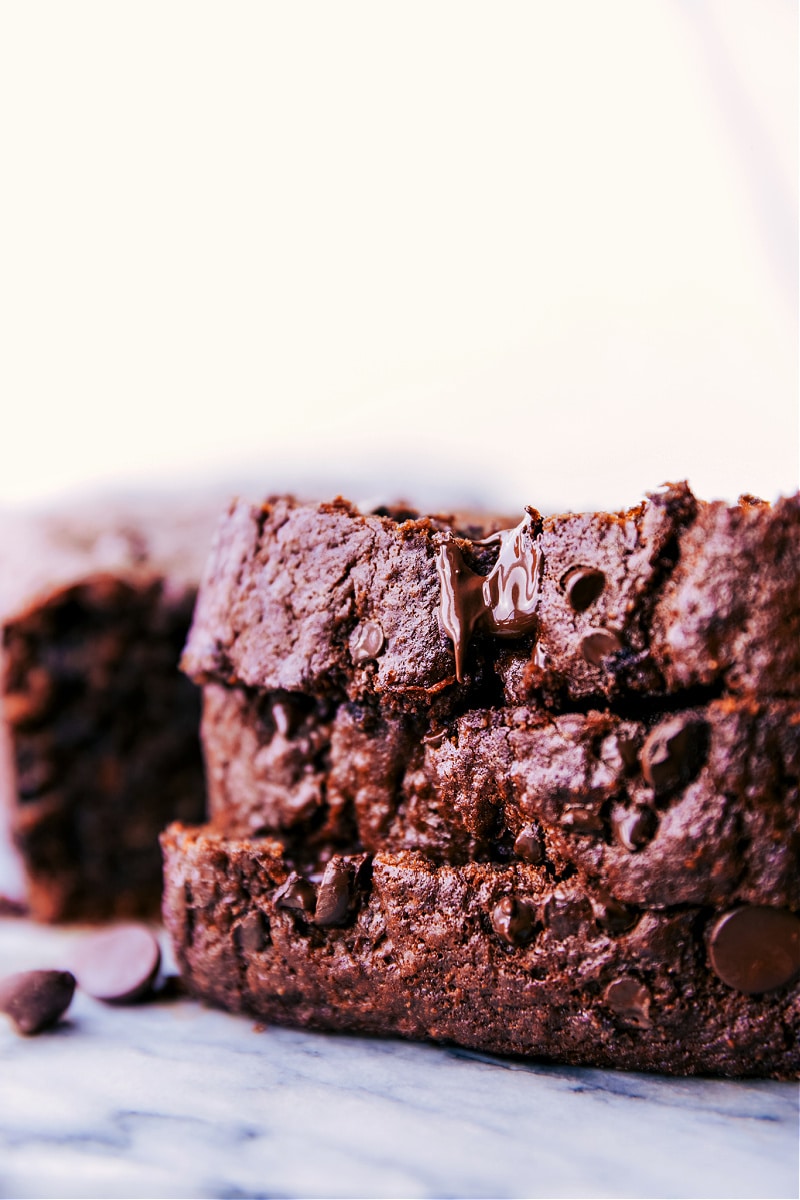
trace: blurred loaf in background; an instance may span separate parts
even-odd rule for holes
[[[199,698],[195,688],[177,669],[219,506],[216,502],[155,495],[122,502],[101,498],[74,505],[62,513],[0,513],[0,627],[2,631],[0,753],[0,808],[7,835],[5,853],[0,855],[1,890],[26,903],[35,918],[51,921],[157,914],[162,889],[157,834],[170,818],[200,819],[204,811],[204,783],[198,738]]]

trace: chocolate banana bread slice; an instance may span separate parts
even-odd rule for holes
[[[380,703],[386,710],[448,714],[476,705],[541,702],[557,710],[588,700],[615,700],[635,695],[664,696],[701,688],[707,697],[724,691],[771,696],[800,696],[800,495],[769,505],[747,500],[735,507],[697,502],[685,484],[658,491],[639,507],[618,514],[573,514],[544,518],[531,508],[516,529],[462,529],[446,519],[363,515],[346,502],[307,506],[282,497],[260,506],[235,503],[219,529],[184,658],[185,669],[196,682],[234,683],[263,692],[287,691],[315,698]]]
[[[488,1051],[527,1055],[547,1060],[671,1073],[796,1078],[800,1070],[800,917],[784,908],[767,905],[675,905],[622,913],[574,878],[554,884],[546,867],[525,862],[438,865],[417,852],[334,856],[311,878],[296,874],[279,843],[266,839],[229,839],[216,832],[172,826],[163,837],[166,877],[164,914],[187,986],[200,998],[277,1023],[448,1041]]]
[[[406,715],[386,717],[350,703],[309,702],[283,693],[262,697],[210,684],[205,691],[204,739],[211,820],[229,835],[267,834],[279,838],[297,865],[330,851],[420,851],[436,863],[527,861],[546,866],[553,879],[577,873],[587,885],[607,890],[621,903],[654,907],[742,902],[800,907],[800,702],[728,698],[703,706],[651,714],[637,721],[605,710],[555,715],[529,706],[474,709],[438,728]]]
[[[213,825],[198,831],[175,825],[165,836],[165,914],[187,982],[198,996],[278,1022],[457,1041],[481,1049],[573,1062],[685,1073],[797,1076],[800,955],[800,630],[800,500],[702,505],[680,484],[625,513],[542,517],[533,509],[511,530],[406,514],[362,514],[344,501],[310,507],[282,497],[257,508],[236,503],[218,530],[183,662],[205,691],[203,733]]]
[[[202,820],[205,811],[203,774],[198,735],[200,701],[196,688],[178,671],[178,663],[191,618],[197,583],[213,530],[213,518],[208,510],[176,508],[175,503],[148,510],[141,506],[101,514],[78,510],[64,516],[4,516],[0,521],[0,704],[7,763],[0,775],[0,803],[23,863],[31,914],[42,920],[83,919],[157,912],[162,890],[158,833],[171,819]]]

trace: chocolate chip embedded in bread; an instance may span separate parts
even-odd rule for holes
[[[0,982],[0,1010],[10,1018],[17,1031],[24,1035],[35,1035],[54,1025],[69,1007],[75,990],[75,978],[69,971],[49,970],[31,970],[12,975]]]
[[[511,896],[505,896],[497,904],[491,912],[491,922],[495,933],[509,945],[516,948],[525,944],[531,939],[535,930],[535,922],[533,914],[527,905]]]
[[[87,936],[79,945],[72,957],[72,966],[79,986],[93,998],[110,1003],[130,1003],[143,998],[151,989],[159,969],[161,957],[158,941],[146,927],[137,925],[128,925]]]
[[[728,912],[717,920],[710,931],[708,946],[712,968],[722,981],[738,991],[749,994],[760,994],[789,984],[800,972],[800,918],[788,910],[763,906],[746,906]]]
[[[540,671],[547,671],[551,664],[550,656],[542,643],[537,641],[535,645],[531,658],[531,662],[534,667]]]
[[[514,843],[514,851],[517,856],[534,865],[538,865],[542,863],[545,857],[545,847],[541,827],[537,824],[532,824],[524,827],[517,836]]]
[[[589,632],[581,641],[580,647],[583,658],[592,666],[602,666],[606,659],[621,649],[623,645],[621,638],[615,631],[607,629],[597,629]]]
[[[313,884],[295,872],[291,872],[284,884],[277,890],[274,896],[275,907],[295,910],[310,915],[314,915],[316,904],[316,892]]]
[[[366,621],[355,629],[350,639],[350,649],[352,661],[356,665],[360,665],[368,661],[376,659],[381,652],[385,644],[385,635],[380,625],[374,621]]]
[[[562,580],[562,584],[564,588],[570,605],[575,612],[581,613],[590,607],[599,597],[605,588],[606,578],[603,571],[592,567],[577,565],[568,570]]]
[[[592,899],[592,907],[596,923],[599,928],[611,935],[618,935],[626,932],[631,929],[638,919],[638,913],[636,909],[619,901],[609,893],[603,893]]]
[[[327,864],[318,890],[314,920],[317,925],[326,926],[342,925],[347,919],[351,911],[354,895],[355,872],[352,865],[339,856],[333,856]]]
[[[642,1029],[650,1028],[652,1024],[649,1015],[652,997],[646,986],[636,979],[628,976],[613,980],[606,989],[604,998],[609,1007],[626,1023]]]
[[[641,764],[644,777],[658,795],[691,781],[698,773],[706,758],[708,746],[708,724],[697,716],[682,714],[673,717],[654,728],[646,739],[641,752]]]
[[[245,954],[262,952],[270,942],[270,932],[268,918],[259,910],[254,910],[245,916],[240,923],[236,926],[234,936],[239,950]]]
[[[543,555],[535,540],[535,530],[540,519],[535,510],[527,509],[527,515],[518,526],[494,533],[485,541],[497,543],[499,547],[496,563],[487,576],[479,576],[467,565],[461,548],[449,538],[438,545],[436,563],[441,593],[439,616],[441,628],[453,643],[457,681],[463,682],[466,651],[473,632],[478,628],[495,636],[517,638],[536,631]]]
[[[612,819],[612,827],[619,842],[630,852],[635,852],[652,840],[658,827],[658,819],[654,810],[648,806],[642,806],[630,810],[620,809],[614,812]]]

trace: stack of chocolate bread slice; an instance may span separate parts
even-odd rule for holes
[[[199,997],[273,1022],[450,1041],[469,1047],[563,1062],[685,1073],[797,1077],[800,1059],[800,496],[769,505],[745,496],[735,507],[697,502],[685,485],[675,485],[625,513],[542,517],[533,508],[510,530],[389,510],[365,515],[345,502],[307,506],[285,498],[231,506],[218,531],[183,660],[188,674],[204,688],[203,737],[212,820],[204,829],[174,824],[164,836],[166,918],[187,985]]]

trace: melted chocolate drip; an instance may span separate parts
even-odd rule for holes
[[[446,541],[437,550],[437,568],[441,589],[441,625],[454,644],[457,682],[463,682],[465,656],[472,635],[476,628],[500,637],[517,638],[535,630],[543,557],[532,537],[533,518],[529,513],[517,527],[496,533],[480,544],[499,542],[499,555],[496,564],[487,576],[479,576],[466,565],[460,548],[453,541]]]

